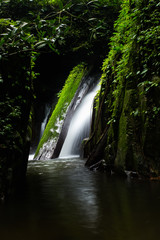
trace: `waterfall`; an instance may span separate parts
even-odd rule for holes
[[[51,107],[47,104],[45,106],[44,113],[44,117],[42,123],[41,121],[41,125],[39,135],[38,142],[39,142],[42,136],[46,126],[47,122]],[[35,151],[35,145],[33,148],[33,145],[30,149],[30,153],[28,159],[28,160],[32,160],[34,159]],[[37,148],[37,145],[36,146]]]
[[[45,107],[44,119],[43,120],[41,124],[40,134],[39,137],[39,142],[41,138],[45,129],[47,122],[50,111],[50,106],[46,104]]]
[[[75,112],[71,120],[67,135],[61,150],[59,157],[62,158],[75,157],[79,157],[81,152],[81,144],[83,139],[89,137],[90,128],[92,115],[93,101],[97,91],[100,88],[99,83],[97,86],[93,88],[93,90],[88,93],[83,99],[79,106]]]

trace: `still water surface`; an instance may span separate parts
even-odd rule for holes
[[[27,181],[24,193],[12,200],[13,201],[0,206],[0,239],[3,240],[101,240],[149,240],[159,239],[160,233],[160,183],[138,180],[121,179],[114,177],[107,177],[105,173],[93,172],[84,167],[84,161],[79,159],[57,159],[46,161],[30,161],[28,167]]]

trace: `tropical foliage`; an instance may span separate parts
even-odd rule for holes
[[[111,35],[114,20],[117,17],[120,6],[119,1],[75,1],[44,1],[36,0],[32,1],[24,0],[17,0],[3,1],[1,4],[1,13],[0,32],[2,33],[1,38],[0,47],[3,49],[13,49],[6,53],[12,54],[18,51],[32,51],[30,50],[38,51],[48,45],[52,50],[71,51],[76,51],[82,48],[93,54],[93,48],[95,44],[101,41],[106,45]]]
[[[160,28],[159,24],[160,12],[160,6],[159,1],[146,1],[142,0],[138,1],[134,0],[130,1],[124,0],[122,6],[119,17],[115,23],[115,31],[111,39],[110,46],[110,51],[103,64],[102,86],[97,103],[96,111],[97,117],[95,121],[95,131],[92,135],[89,144],[90,152],[93,148],[92,144],[103,145],[103,150],[101,147],[101,152],[93,153],[88,165],[100,158],[105,158],[108,165],[117,166],[123,169],[138,171],[147,175],[160,173],[160,153],[157,147],[160,138],[159,131],[159,113],[160,65],[159,57],[160,47],[159,43],[160,33]]]

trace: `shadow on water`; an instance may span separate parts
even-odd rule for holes
[[[134,240],[148,240],[159,239],[160,189],[160,182],[154,182],[135,180],[121,179],[114,177],[107,177],[105,173],[93,172],[84,167],[84,161],[80,159],[56,159],[47,161],[30,161],[28,167],[27,181],[24,193],[13,199],[5,204],[0,206],[0,239],[7,240],[39,240],[43,239],[48,240],[82,240],[86,239],[91,240],[119,240],[123,239]]]

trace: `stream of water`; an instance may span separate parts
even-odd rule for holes
[[[29,161],[26,186],[15,198],[0,206],[0,239],[4,240],[95,240],[150,240],[159,239],[160,229],[160,222],[159,218],[160,212],[160,183],[140,180],[121,179],[112,176],[108,177],[105,173],[93,172],[84,167],[84,159],[59,159],[44,161]]]
[[[83,139],[89,137],[91,121],[93,108],[93,101],[96,94],[100,87],[98,83],[83,99],[78,108],[75,112],[71,120],[67,135],[61,150],[60,155],[59,157],[62,158],[67,157],[80,156],[81,150],[81,146]]]

